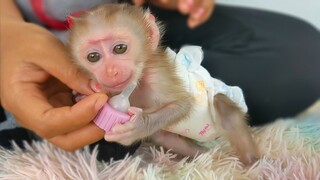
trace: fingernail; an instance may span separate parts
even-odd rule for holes
[[[101,92],[101,85],[97,82],[93,80],[90,80],[90,85],[91,89],[95,92]]]
[[[193,4],[193,0],[187,0],[186,3],[185,3],[188,8],[191,9],[191,8]]]
[[[188,13],[191,9],[193,5],[193,0],[188,0],[186,1],[180,5],[181,11],[185,13]]]
[[[99,90],[101,89],[101,85],[98,83],[96,83],[95,88]]]
[[[203,16],[205,11],[204,8],[198,8],[195,12],[193,16],[195,19],[199,19],[202,15]]]

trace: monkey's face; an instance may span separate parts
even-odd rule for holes
[[[118,5],[105,5],[92,10],[73,20],[73,26],[70,31],[69,42],[69,46],[75,61],[82,68],[86,70],[92,78],[95,83],[91,83],[92,89],[98,92],[120,92],[129,84],[133,81],[137,81],[141,78],[144,67],[150,56],[157,48],[160,36],[158,28],[154,18],[149,12],[145,12],[140,8],[134,6]]]
[[[91,73],[93,80],[97,82],[92,84],[92,89],[101,92],[117,92],[121,91],[132,81],[137,80],[139,77],[141,72],[137,69],[141,69],[139,61],[141,58],[140,54],[144,54],[141,51],[141,44],[128,30],[124,31],[120,29],[112,29],[112,30],[102,33],[101,36],[96,32],[89,36],[82,42],[84,42],[80,47],[80,61],[81,65]]]

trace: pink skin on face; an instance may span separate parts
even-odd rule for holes
[[[81,48],[81,52],[84,52],[81,56],[81,62],[89,71],[93,73],[95,79],[90,85],[92,89],[96,92],[115,91],[121,91],[134,79],[134,75],[133,71],[134,65],[133,59],[134,59],[137,53],[132,51],[132,40],[125,34],[120,35],[117,33],[102,38],[98,38],[87,40]],[[87,58],[89,53],[99,53],[100,59],[94,62],[90,62]],[[121,53],[115,51],[115,47],[122,44],[127,46],[125,52]]]

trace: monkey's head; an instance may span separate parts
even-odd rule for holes
[[[140,79],[142,75],[145,62],[151,54],[156,53],[160,38],[160,34],[159,27],[156,22],[154,16],[150,12],[138,7],[122,4],[106,4],[94,8],[79,16],[72,19],[72,26],[69,33],[69,47],[76,63],[91,75],[94,83],[91,84],[93,90],[100,92],[120,92],[129,84]]]

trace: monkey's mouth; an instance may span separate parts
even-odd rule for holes
[[[103,87],[110,90],[111,91],[121,91],[132,81],[133,75],[131,74],[128,78],[123,81],[120,82],[112,85],[109,85],[103,84]]]

